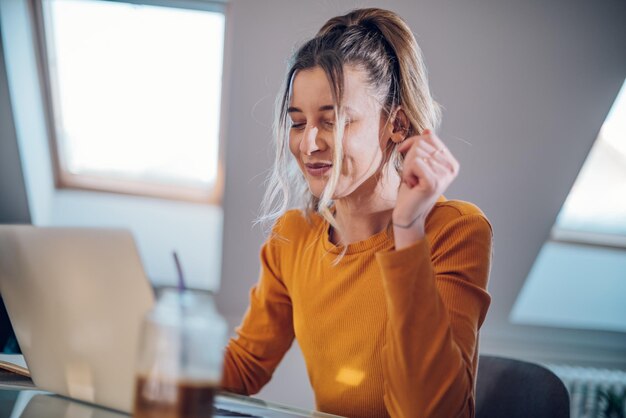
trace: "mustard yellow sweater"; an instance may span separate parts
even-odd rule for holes
[[[341,249],[335,248],[328,238],[328,223],[314,213],[309,223],[299,211],[289,211],[278,220],[272,235],[262,247],[260,280],[250,293],[250,305],[235,338],[230,340],[226,350],[223,386],[230,391],[247,394],[257,393],[269,379],[295,337],[301,346],[318,410],[350,417],[474,417],[474,388],[478,357],[478,333],[491,301],[486,289],[490,268],[492,232],[487,219],[477,207],[467,202],[447,200],[441,196],[426,221],[426,238],[409,247],[395,252],[392,230],[384,231],[363,241],[351,244],[338,265],[332,265]]]

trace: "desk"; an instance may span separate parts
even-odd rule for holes
[[[0,372],[0,418],[46,418],[50,417],[59,418],[128,418],[129,415],[116,411],[76,401],[47,392],[39,390],[33,386],[29,379],[4,372]],[[247,416],[280,418],[295,417],[330,418],[337,416],[316,412],[303,410],[247,397],[225,393],[218,394],[217,400],[236,404],[245,410],[249,409],[251,415],[234,415],[243,417]],[[219,418],[233,415],[224,415],[216,414],[213,418]]]

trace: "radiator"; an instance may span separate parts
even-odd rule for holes
[[[547,364],[546,367],[553,371],[564,383],[570,395],[570,402],[571,418],[626,418],[626,372],[618,370],[612,370]]]

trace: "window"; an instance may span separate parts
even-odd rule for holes
[[[590,244],[626,247],[626,81],[625,81],[602,127],[590,153],[581,170],[578,177],[559,214],[552,236],[555,241],[572,241]]]
[[[96,0],[36,0],[35,12],[41,47],[41,59],[47,98],[57,187],[88,189],[155,196],[211,203],[219,203],[222,178],[219,141],[219,127],[225,18],[222,6],[204,1],[163,1],[141,4],[135,2]]]
[[[626,307],[623,296],[626,292],[626,84],[625,81],[600,130],[596,140],[559,214],[548,241],[543,246],[531,270],[511,312],[511,322],[523,324],[616,332],[626,332]]]

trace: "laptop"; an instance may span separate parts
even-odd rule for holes
[[[26,225],[0,225],[0,291],[32,379],[38,388],[82,401],[129,413],[132,409],[135,365],[140,325],[144,316],[154,304],[154,292],[143,268],[132,234],[128,230],[95,228],[45,228]],[[235,395],[223,394],[216,397],[216,416],[277,417],[331,416],[286,408]]]

